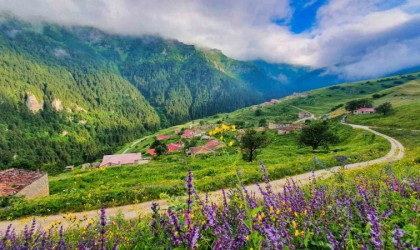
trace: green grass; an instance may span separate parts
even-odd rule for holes
[[[394,113],[386,116],[379,114],[357,115],[352,115],[348,116],[348,122],[350,123],[366,125],[370,126],[383,127],[398,128],[405,129],[420,130],[420,103],[412,104],[401,106],[394,108]]]
[[[236,147],[228,147],[221,150],[215,155],[205,155],[194,157],[188,157],[182,152],[162,156],[146,165],[116,167],[103,170],[97,169],[89,171],[77,170],[50,178],[50,197],[37,199],[33,201],[19,202],[9,209],[0,211],[0,219],[13,218],[28,215],[42,215],[68,211],[78,211],[97,208],[103,205],[108,207],[145,201],[159,198],[162,193],[173,195],[183,194],[185,173],[189,169],[193,169],[198,191],[210,191],[231,186],[236,183],[238,169],[245,183],[250,183],[261,180],[258,162],[249,163],[243,161]],[[328,150],[322,150],[312,151],[309,147],[301,148],[296,146],[297,133],[281,136],[271,132],[267,132],[272,142],[267,148],[262,149],[258,159],[264,161],[272,179],[276,179],[301,173],[316,169],[338,165],[335,156],[345,156],[349,159],[348,163],[364,161],[380,157],[388,152],[389,144],[385,139],[375,136],[365,131],[354,130],[345,125],[337,124],[333,127],[342,139],[341,143],[332,147]],[[315,165],[313,159],[315,155],[323,165]]]
[[[285,101],[286,104],[291,104],[310,111],[319,115],[330,113],[332,108],[338,105],[345,105],[345,103],[351,100],[365,98],[372,99],[372,94],[382,94],[389,93],[389,94],[374,101],[376,105],[390,100],[394,105],[411,103],[417,99],[418,102],[419,91],[418,84],[420,77],[420,73],[413,73],[385,78],[359,82],[337,85],[310,91],[308,98],[297,98]],[[412,80],[417,79],[417,81]]]

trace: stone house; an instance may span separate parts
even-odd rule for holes
[[[23,196],[27,199],[33,199],[35,198],[49,196],[49,190],[48,177],[47,173],[42,173],[38,171],[30,171],[18,169],[9,169],[0,172],[0,196]]]
[[[310,115],[312,114],[306,111],[301,111],[298,113],[298,117],[300,118],[304,118],[312,116]]]

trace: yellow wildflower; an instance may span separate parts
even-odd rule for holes
[[[298,217],[300,215],[296,212],[294,213],[295,217]]]
[[[234,143],[233,141],[230,141],[228,145],[230,147],[232,147]]]
[[[298,237],[300,235],[298,230],[296,230],[295,233],[295,237]]]
[[[297,226],[297,224],[293,219],[292,224],[294,229],[295,228],[296,230]]]
[[[249,235],[247,235],[246,238],[247,241],[251,240],[250,239]]]
[[[280,214],[280,210],[278,208],[276,211],[276,215],[279,215]]]

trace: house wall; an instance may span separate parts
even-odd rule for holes
[[[35,181],[31,184],[27,186],[15,195],[20,196],[25,196],[25,198],[29,200],[35,198],[49,196],[49,192],[48,175],[46,174],[40,178]]]

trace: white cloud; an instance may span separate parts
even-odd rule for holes
[[[0,0],[0,10],[9,11],[21,18],[31,21],[45,21],[58,23],[64,25],[87,25],[97,27],[109,32],[134,35],[157,34],[167,38],[174,38],[186,43],[220,49],[229,56],[239,59],[263,59],[267,61],[307,65],[314,67],[328,67],[351,79],[371,77],[419,64],[420,53],[414,41],[420,37],[420,30],[411,27],[420,26],[420,18],[418,12],[411,10],[420,9],[420,0],[408,0],[405,4],[398,7],[384,7],[384,0],[332,0],[318,11],[316,25],[310,30],[300,34],[293,34],[288,27],[276,25],[272,21],[278,19],[289,20],[293,12],[288,0],[269,0],[263,1],[243,0],[239,1],[219,0],[208,1],[204,0],[163,0],[157,1],[133,0]],[[368,65],[379,65],[384,59],[388,63],[380,70],[375,70]]]

